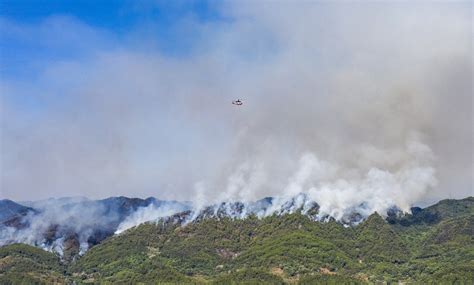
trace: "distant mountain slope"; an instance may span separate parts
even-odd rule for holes
[[[388,219],[389,223],[395,224],[399,224],[403,226],[418,225],[426,225],[438,223],[443,220],[464,215],[474,215],[474,197],[467,197],[467,198],[459,200],[450,199],[442,200],[435,204],[424,209],[417,207],[411,208],[411,214],[399,216],[390,216]]]
[[[50,198],[41,200],[25,201],[21,201],[17,203],[19,203],[26,206],[40,210],[43,209],[54,206],[55,207],[63,206],[69,204],[81,203],[82,202],[88,201],[91,200],[85,197],[78,196],[74,196],[76,197],[66,197]]]
[[[24,206],[10,200],[4,199],[5,200],[0,200],[0,224],[5,223],[12,220],[12,219],[24,216],[30,212],[32,213],[36,211],[32,208]]]
[[[36,206],[36,209],[23,206],[9,200],[0,200],[0,211],[4,220],[0,221],[0,245],[15,243],[26,243],[44,248],[61,254],[65,260],[69,260],[84,252],[90,247],[99,243],[106,238],[114,234],[120,225],[142,209],[148,208],[152,212],[156,212],[162,208],[174,207],[176,212],[190,208],[185,204],[173,201],[161,201],[151,197],[146,199],[130,198],[121,196],[98,200],[91,200],[83,198],[67,198],[51,199],[35,202],[29,202],[29,205]]]

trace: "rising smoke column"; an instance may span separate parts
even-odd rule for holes
[[[43,90],[39,101],[49,107],[38,114],[30,114],[11,100],[5,99],[2,146],[2,195],[28,197],[35,188],[43,195],[156,196],[162,199],[195,200],[199,207],[223,201],[253,201],[267,196],[290,197],[300,192],[307,194],[321,205],[321,211],[339,218],[356,208],[366,214],[396,205],[404,209],[415,203],[453,196],[462,197],[472,194],[472,91],[471,8],[469,3],[297,3],[225,3],[220,12],[228,22],[202,23],[191,18],[182,22],[199,36],[192,53],[178,59],[155,50],[144,52],[135,46],[124,44],[117,50],[101,50],[86,60],[48,64],[37,81],[18,86],[11,82],[1,82],[11,99],[34,90]],[[245,104],[237,109],[229,103],[236,98],[242,98]],[[144,43],[150,39],[131,34]]]
[[[457,183],[459,192],[472,193],[472,137],[468,136],[472,120],[471,79],[472,71],[469,14],[464,5],[444,6],[415,6],[412,12],[382,5],[326,5],[309,4],[297,6],[264,4],[239,9],[240,16],[249,18],[271,31],[262,39],[265,48],[257,51],[263,60],[258,68],[247,62],[248,74],[240,77],[234,87],[248,96],[247,104],[237,112],[231,123],[236,130],[232,158],[225,162],[207,189],[207,196],[220,200],[251,200],[267,196],[285,197],[289,199],[304,192],[321,205],[321,215],[329,215],[339,219],[355,211],[367,216],[376,211],[384,214],[390,207],[397,206],[406,211],[414,204],[449,191],[446,187],[453,187],[451,174],[455,171],[464,183]],[[457,152],[467,154],[464,158],[447,156],[447,148],[454,152],[453,143],[458,145]],[[450,139],[442,141],[441,136],[449,133],[460,140],[456,143]],[[242,23],[239,31],[249,37],[246,24]],[[459,128],[459,132],[453,132],[447,121]],[[424,11],[422,17],[415,11]],[[461,111],[454,111],[453,106]]]

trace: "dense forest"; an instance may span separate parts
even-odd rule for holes
[[[92,248],[83,255],[66,260],[55,254],[24,244],[13,244],[0,248],[0,284],[225,284],[378,284],[382,283],[425,284],[474,284],[474,197],[461,200],[445,200],[424,209],[412,208],[412,214],[382,216],[375,212],[358,226],[347,226],[332,220],[325,222],[318,222],[300,213],[270,216],[262,219],[252,216],[245,219],[211,218],[192,223],[181,225],[164,220],[140,225],[121,234],[112,236]]]

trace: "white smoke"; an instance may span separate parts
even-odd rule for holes
[[[34,188],[36,193],[102,196],[122,194],[130,197],[130,188],[139,196],[156,196],[157,188],[164,199],[191,200],[196,210],[219,202],[254,201],[267,196],[278,197],[271,209],[264,209],[262,216],[272,213],[294,198],[305,207],[304,195],[319,204],[321,217],[329,215],[341,220],[353,210],[365,216],[376,210],[382,214],[392,205],[406,210],[415,203],[452,196],[459,197],[472,194],[472,15],[470,3],[334,3],[309,2],[294,4],[280,2],[226,4],[222,12],[232,20],[225,23],[191,23],[201,36],[192,54],[176,59],[155,51],[145,52],[126,46],[119,50],[103,51],[84,61],[48,64],[36,83],[25,82],[25,90],[19,87],[4,89],[13,98],[33,90],[63,94],[66,102],[55,102],[55,108],[46,109],[47,116],[33,119],[11,100],[5,100],[4,132],[2,150],[2,196],[28,197]],[[158,218],[167,213],[151,208],[138,214],[121,227],[125,229],[148,219]],[[239,97],[245,103],[238,107],[229,103]]]
[[[63,244],[65,237],[72,235],[76,235],[80,244],[80,251],[85,252],[89,246],[87,241],[95,229],[109,229],[118,220],[118,212],[110,212],[107,213],[103,205],[96,203],[76,203],[65,205],[58,201],[53,200],[46,202],[41,202],[42,207],[39,213],[30,212],[19,221],[26,226],[15,227],[13,226],[0,226],[0,246],[12,243],[24,243],[41,247],[48,250],[57,252],[61,254],[63,250]]]
[[[261,49],[260,67],[244,61],[244,70],[231,89],[244,96],[244,106],[232,114],[231,126],[235,132],[232,148],[224,155],[230,159],[219,163],[214,174],[209,175],[204,192],[210,204],[224,201],[250,201],[267,196],[279,197],[282,202],[304,194],[321,206],[320,216],[329,215],[339,220],[356,211],[365,217],[376,211],[384,215],[390,207],[397,206],[406,212],[415,203],[440,195],[445,196],[450,192],[472,194],[472,135],[472,100],[471,79],[468,75],[472,75],[472,51],[469,37],[471,33],[468,12],[462,5],[440,5],[417,7],[425,12],[421,18],[417,11],[390,9],[374,4],[336,5],[330,8],[311,4],[293,5],[267,4],[238,7],[239,13],[272,31],[271,41],[264,37],[262,45],[270,51],[266,53]],[[453,174],[464,182],[453,191]],[[244,22],[238,31],[245,35],[252,34]],[[455,104],[461,111],[447,112]],[[270,49],[276,41],[279,50]],[[445,121],[460,129],[454,131]],[[449,155],[448,149],[456,153],[455,157]],[[447,13],[439,13],[444,8],[448,8]],[[376,26],[368,19],[377,20]],[[452,135],[459,139],[455,144]],[[443,139],[443,133],[451,139]]]
[[[96,201],[79,198],[50,199],[42,201],[34,201],[27,203],[37,208],[30,210],[25,216],[17,217],[15,222],[0,225],[0,246],[13,243],[24,243],[40,247],[63,255],[65,243],[77,247],[79,254],[83,254],[91,246],[113,234],[118,233],[141,223],[177,213],[190,209],[189,204],[172,201],[158,201],[153,199],[141,200],[118,197],[113,197],[108,199]],[[148,206],[137,206],[133,209],[132,203],[148,204]]]
[[[310,169],[315,169],[312,173],[306,174],[304,178],[296,183],[292,181],[290,186],[304,193],[308,193],[309,197],[320,205],[320,216],[328,215],[339,220],[355,211],[366,217],[376,211],[384,216],[388,209],[395,206],[408,213],[413,201],[418,200],[437,185],[437,180],[435,176],[435,169],[431,166],[433,162],[433,155],[429,147],[417,141],[407,142],[406,151],[411,160],[405,162],[400,168],[393,170],[372,167],[365,172],[350,170],[341,171],[341,168],[334,167],[333,175],[321,177],[320,162],[313,156],[312,160],[302,159],[298,175]],[[312,183],[303,188],[305,183]]]
[[[122,222],[119,225],[114,234],[119,234],[123,232],[128,229],[132,228],[143,223],[157,220],[161,218],[170,216],[177,213],[183,212],[190,209],[187,205],[178,203],[172,203],[159,206],[152,204],[146,207],[139,208],[129,216]]]

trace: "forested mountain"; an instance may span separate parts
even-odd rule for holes
[[[67,261],[52,253],[24,244],[14,244],[0,248],[0,284],[55,283],[86,283],[133,284],[141,282],[148,284],[160,283],[201,284],[263,283],[272,284],[373,284],[381,281],[423,284],[437,283],[458,284],[474,284],[474,197],[461,200],[445,200],[426,208],[412,208],[412,214],[391,213],[385,218],[375,212],[358,225],[349,226],[331,219],[325,222],[317,221],[300,212],[276,214],[260,218],[253,214],[241,219],[224,216],[212,216],[182,224],[177,216],[143,224],[108,238],[88,251],[83,256]]]

